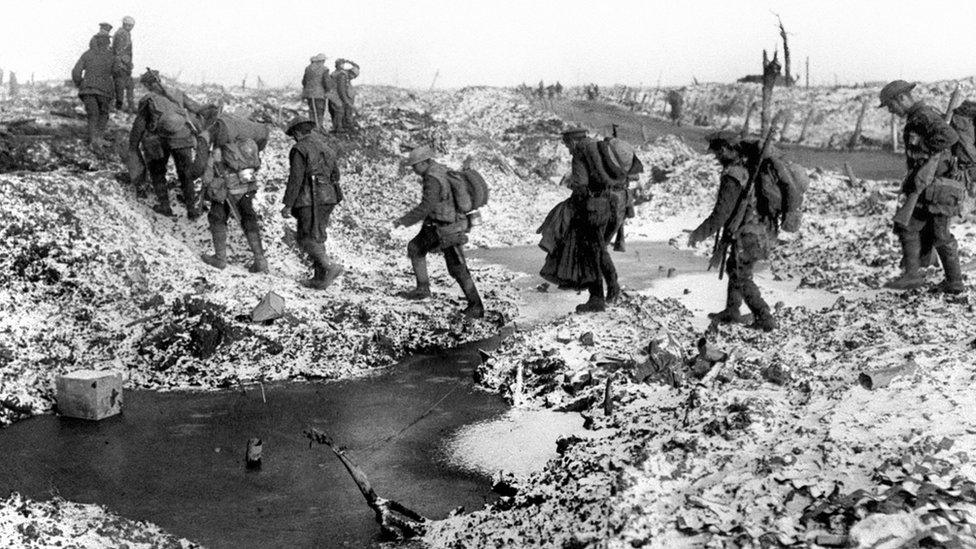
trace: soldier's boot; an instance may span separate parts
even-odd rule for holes
[[[211,232],[214,249],[214,255],[202,254],[200,257],[203,262],[217,269],[224,269],[227,265],[227,231],[226,227],[211,227]]]
[[[166,186],[165,175],[160,182],[156,177],[152,182],[153,188],[157,202],[152,208],[154,212],[170,217],[175,216],[170,204],[168,190]]]
[[[754,320],[749,326],[749,328],[770,332],[778,328],[778,324],[771,312],[770,308],[767,306],[753,311]]]
[[[424,256],[417,258],[410,258],[416,278],[416,288],[410,291],[404,291],[397,294],[401,297],[412,300],[422,300],[431,297],[429,278],[426,259]]]
[[[740,323],[742,320],[742,316],[739,310],[742,304],[743,298],[739,289],[734,287],[730,279],[727,295],[726,307],[722,310],[714,313],[707,314],[708,318],[717,323],[724,324]]]
[[[621,289],[618,283],[615,280],[612,284],[608,282],[607,287],[605,302],[611,304],[617,303],[621,296]]]
[[[933,291],[956,295],[963,293],[966,290],[960,263],[957,245],[950,245],[946,246],[941,246],[936,249],[945,272],[945,279],[931,289]]]
[[[249,268],[249,271],[253,273],[269,273],[268,263],[266,259],[264,253],[260,232],[259,231],[244,233],[255,260]]]
[[[467,306],[462,312],[465,317],[470,318],[484,318],[484,308],[482,300],[478,292],[474,282],[469,274],[468,277],[460,282],[461,288],[467,301]]]
[[[908,290],[918,288],[925,284],[925,279],[923,275],[920,271],[920,253],[921,245],[919,239],[900,235],[903,257],[902,263],[903,271],[901,275],[885,284],[886,288],[898,290]]]
[[[625,235],[623,225],[617,230],[615,241],[613,247],[614,251],[622,252],[626,252]],[[609,300],[609,293],[608,298]]]
[[[324,244],[320,242],[311,241],[306,243],[306,249],[313,261],[314,265],[314,273],[313,278],[303,281],[303,285],[312,289],[323,290],[327,289],[343,271],[342,267],[332,262],[327,253]]]
[[[581,313],[602,312],[606,310],[606,301],[603,292],[602,281],[597,281],[590,289],[590,296],[587,302],[577,305],[575,309],[577,313]]]

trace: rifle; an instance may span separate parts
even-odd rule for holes
[[[763,162],[767,155],[772,143],[775,131],[780,125],[785,114],[782,110],[774,116],[762,145],[755,169],[749,169],[749,178],[743,191],[740,195],[730,221],[721,229],[722,237],[716,237],[716,245],[709,263],[708,271],[717,266],[719,270],[719,280],[723,277],[729,245],[738,234],[744,222],[755,193],[755,184]]]
[[[935,178],[936,169],[947,153],[943,151],[930,157],[923,165],[907,175],[906,180],[915,179],[915,191],[906,194],[905,200],[895,213],[892,219],[894,226],[904,228],[908,226],[921,194],[931,185]],[[945,122],[950,123],[954,112],[959,105],[961,92],[958,82],[949,101],[944,117]]]

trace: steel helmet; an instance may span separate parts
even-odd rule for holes
[[[915,88],[916,84],[901,80],[894,80],[883,87],[879,94],[880,100],[879,108],[885,107],[889,102],[904,93],[909,92]]]
[[[285,135],[292,136],[297,129],[301,126],[305,124],[310,125],[314,127],[315,123],[314,121],[304,116],[299,115],[292,119],[287,125],[285,129]]]
[[[419,163],[433,158],[433,152],[429,146],[420,146],[411,150],[406,159],[406,165],[413,166]]]

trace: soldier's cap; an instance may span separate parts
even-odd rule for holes
[[[423,161],[432,159],[434,155],[432,150],[429,146],[423,145],[415,148],[410,151],[406,159],[405,164],[409,166],[413,166]]]
[[[880,100],[879,108],[886,107],[889,102],[901,94],[909,92],[915,88],[916,84],[901,80],[894,80],[883,87],[879,94]]]
[[[123,25],[125,25],[134,26],[135,22],[134,18],[130,16],[126,16],[122,19]]]
[[[573,136],[580,135],[585,136],[588,132],[588,130],[582,127],[578,126],[570,126],[562,131],[560,135],[567,136]]]
[[[99,23],[99,25],[100,29],[107,32],[110,31],[113,27],[114,26],[106,22],[101,22],[103,23]]]
[[[296,130],[297,130],[305,125],[315,126],[315,122],[307,117],[300,115],[292,119],[287,125],[284,130],[285,134],[292,137]]]
[[[328,58],[325,54],[321,53],[319,53],[310,58],[311,63],[312,62],[323,62],[327,60]]]
[[[706,138],[709,150],[718,150],[722,145],[737,146],[741,140],[739,134],[736,132],[728,130],[721,130],[709,134]]]
[[[141,75],[139,79],[140,83],[146,85],[154,83],[161,83],[159,71],[154,70],[147,68],[146,72]]]

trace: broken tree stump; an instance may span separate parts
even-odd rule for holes
[[[771,126],[772,104],[773,89],[780,74],[781,66],[778,60],[778,51],[774,53],[772,60],[769,59],[766,50],[763,50],[762,100],[761,115],[761,135],[768,135]]]
[[[858,186],[859,181],[854,172],[849,162],[845,162],[844,168],[848,181],[849,186],[853,188]]]
[[[740,137],[744,139],[748,136],[750,129],[750,124],[751,118],[758,104],[756,101],[751,101],[747,109],[743,125],[740,133]]]
[[[808,130],[813,118],[814,118],[816,111],[816,107],[811,107],[808,112],[804,120],[802,125],[800,134],[796,142],[798,144],[802,144],[806,139]]]
[[[863,121],[867,111],[870,101],[867,97],[862,99],[860,112],[859,113],[854,131],[847,145],[848,150],[852,150],[857,146],[860,141],[863,125]]]
[[[784,115],[782,125],[780,129],[779,138],[779,142],[786,142],[786,135],[789,128],[793,121],[794,115],[793,109],[787,108]]]
[[[328,445],[342,463],[351,476],[370,507],[374,510],[376,520],[380,526],[383,535],[391,539],[404,540],[422,536],[426,531],[427,519],[414,511],[393,500],[388,500],[377,496],[364,472],[360,469],[346,456],[345,451],[337,446],[330,436],[315,428],[309,428],[302,433],[313,442]]]

